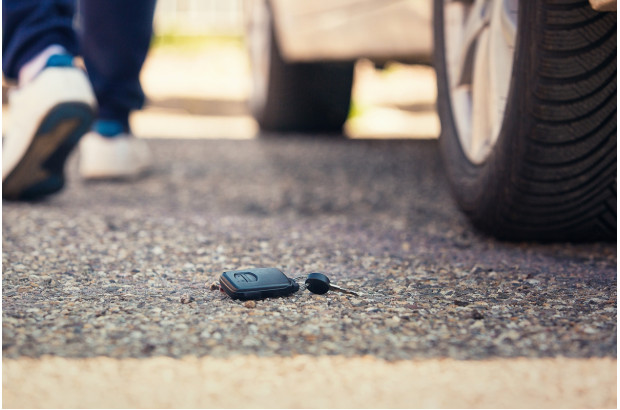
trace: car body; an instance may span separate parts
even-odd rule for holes
[[[431,0],[270,0],[277,37],[283,57],[288,61],[293,62],[335,60],[351,60],[364,57],[378,60],[387,59],[407,61],[430,62],[433,49],[432,10],[434,5]],[[617,0],[589,0],[592,7],[599,11],[615,11],[617,7]],[[264,0],[248,0],[252,2],[260,2]]]
[[[309,1],[287,0],[271,0],[276,33],[283,57],[288,61],[352,60],[364,57],[378,60],[385,59],[429,62],[432,54],[432,2],[425,0],[321,0]]]

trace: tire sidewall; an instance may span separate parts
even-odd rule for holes
[[[437,73],[438,95],[437,106],[442,126],[440,145],[446,171],[457,203],[477,226],[500,237],[503,233],[498,231],[496,221],[510,213],[508,205],[511,201],[512,189],[507,189],[514,183],[512,175],[516,175],[525,154],[525,145],[522,143],[531,130],[532,125],[527,107],[527,97],[532,95],[531,83],[535,46],[534,42],[537,18],[535,13],[539,0],[520,2],[513,68],[503,123],[497,140],[491,152],[482,164],[473,164],[464,153],[459,139],[450,101],[446,64],[443,10],[444,0],[435,0],[434,9],[435,66]]]

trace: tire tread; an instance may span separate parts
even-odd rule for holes
[[[503,213],[503,220],[516,232],[531,230],[544,237],[574,239],[616,239],[616,208],[609,205],[617,199],[615,190],[616,168],[617,93],[616,78],[616,13],[597,13],[590,8],[588,1],[569,1],[547,0],[543,9],[542,41],[538,44],[540,75],[534,89],[531,108],[534,125],[525,148],[524,162],[514,176],[515,194]]]

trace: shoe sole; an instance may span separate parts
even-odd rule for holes
[[[64,187],[64,165],[67,158],[83,134],[87,132],[94,119],[94,109],[86,103],[74,102],[66,102],[56,106],[45,116],[35,134],[24,156],[3,182],[3,198],[10,200],[36,200],[59,191]]]

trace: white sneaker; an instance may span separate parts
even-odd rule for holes
[[[9,95],[9,107],[10,125],[2,145],[2,176],[3,180],[2,197],[8,199],[37,199],[60,190],[64,185],[64,165],[68,156],[83,134],[89,129],[94,117],[96,102],[90,83],[85,72],[71,64],[72,57],[67,55],[56,55],[48,60],[54,64],[43,69],[34,79],[23,86],[11,91]]]
[[[124,133],[113,137],[105,137],[96,132],[92,131],[85,135],[80,142],[79,149],[80,158],[79,163],[79,171],[82,177],[89,180],[102,179],[132,179],[143,175],[150,167],[152,161],[150,149],[145,141]]]

